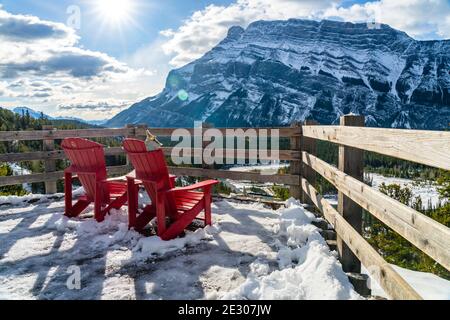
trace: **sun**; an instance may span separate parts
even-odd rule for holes
[[[132,18],[135,7],[133,0],[96,0],[95,7],[96,12],[101,18],[105,23],[112,25],[122,25],[130,21]]]

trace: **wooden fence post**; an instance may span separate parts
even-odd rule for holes
[[[138,124],[140,125],[136,125],[136,129],[140,130],[138,131],[135,130],[135,138],[141,140],[145,141],[147,137],[146,134],[147,128],[148,130],[148,125],[144,124]],[[140,132],[143,134],[138,134],[138,132]]]
[[[126,138],[136,138],[136,128],[134,124],[128,124],[127,123],[126,128],[129,129],[129,133],[124,137]],[[126,165],[131,167],[131,164],[128,156],[126,153]]]
[[[57,193],[57,181],[45,181],[45,193],[48,194],[52,194]],[[56,170],[56,160],[44,160],[44,172],[46,173],[55,172]],[[55,150],[55,146],[54,139],[44,139],[43,142],[43,151],[53,151]],[[53,125],[43,125],[42,130],[54,130],[54,129]]]
[[[363,182],[363,169],[364,167],[363,150],[351,147],[341,145],[339,148],[339,161],[338,168],[345,173]],[[341,192],[338,192],[338,211],[358,233],[362,234],[362,208],[356,203]],[[337,246],[344,272],[361,273],[361,263],[339,236],[337,238]],[[340,118],[340,125],[345,126],[352,126],[363,127],[365,122],[365,116],[347,115]]]
[[[300,160],[290,160],[290,174],[295,175],[299,177],[299,185],[290,185],[290,196],[296,199],[301,200],[302,195],[301,186],[302,171],[301,150],[301,144],[302,130],[300,122],[295,122],[290,125],[294,128],[298,128],[300,134],[298,135],[291,136],[290,141],[290,149],[294,151],[300,151]]]
[[[315,139],[306,137],[302,135],[301,144],[301,151],[305,151],[312,155],[317,155],[317,140]],[[302,178],[306,179],[310,184],[314,186],[316,182],[316,172],[306,164],[302,163]],[[314,204],[304,191],[302,191],[302,195],[301,202],[307,204],[314,206]],[[318,122],[311,120],[306,120],[303,125],[309,126],[318,124]]]

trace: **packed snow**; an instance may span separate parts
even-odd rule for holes
[[[288,201],[286,207],[277,211],[269,209],[260,204],[245,204],[229,201],[215,201],[213,207],[214,226],[186,232],[185,236],[165,242],[155,236],[145,237],[127,228],[127,209],[115,210],[101,224],[94,221],[91,207],[78,219],[69,219],[63,216],[64,202],[43,196],[30,204],[29,198],[20,199],[0,198],[0,266],[0,299],[239,299],[359,299],[341,268],[335,252],[331,252],[316,227],[310,223],[317,218],[295,201]],[[76,285],[77,269],[80,276],[80,290]]]
[[[260,256],[257,260],[250,265],[250,271],[245,282],[237,288],[223,296],[227,299],[294,299],[307,300],[328,299],[332,300],[341,299],[357,299],[361,298],[353,289],[341,267],[336,254],[331,253],[325,241],[319,233],[319,229],[309,223],[316,219],[313,214],[305,210],[298,202],[289,200],[286,209],[280,210],[279,223],[275,226],[276,232],[280,237],[277,242],[278,252],[277,254],[279,269],[271,272],[264,256]]]
[[[427,300],[450,300],[450,281],[446,280],[435,275],[430,273],[422,272],[415,271],[406,269],[395,265],[392,266],[396,272],[397,271],[416,291],[420,295]],[[375,282],[371,282],[370,287],[372,291],[372,295],[383,297],[389,297],[380,286]],[[367,270],[364,269],[362,272],[367,274]]]
[[[20,166],[19,164],[15,163],[7,163],[9,167],[10,167],[12,171],[14,176],[24,175],[28,175],[32,173],[31,171]],[[30,184],[26,183],[25,182],[22,186],[27,192],[31,192],[31,188]]]

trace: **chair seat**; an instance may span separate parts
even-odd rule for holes
[[[108,186],[109,193],[112,198],[114,198],[121,197],[126,191],[127,193],[127,185],[125,181],[125,183],[119,182],[107,182]]]
[[[187,211],[191,210],[193,208],[202,201],[204,197],[204,193],[203,192],[193,191],[183,191],[185,192],[180,192],[175,194],[175,202],[177,210],[178,215],[182,214]]]

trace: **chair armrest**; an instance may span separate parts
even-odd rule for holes
[[[139,185],[145,184],[151,188],[152,188],[152,191],[155,191],[160,192],[160,190],[158,188],[159,182],[154,180],[141,179],[137,179],[133,176],[126,176],[128,183]]]
[[[84,174],[93,175],[97,175],[97,172],[95,171],[91,171],[87,170],[77,169],[71,166],[64,170],[65,173],[76,174]]]
[[[137,185],[143,184],[143,181],[139,179],[136,179],[134,175],[127,175],[126,177],[126,181],[129,183]]]
[[[122,176],[121,177],[117,177],[111,178],[106,179],[105,182],[112,183],[126,183],[127,181],[126,177]]]
[[[177,177],[175,175],[169,174],[170,187],[173,188],[175,187],[176,183],[176,181],[175,181]]]
[[[215,180],[206,180],[193,185],[187,186],[186,187],[174,188],[167,191],[169,193],[174,193],[183,191],[187,191],[199,189],[204,189],[212,186],[219,183],[219,181]]]

